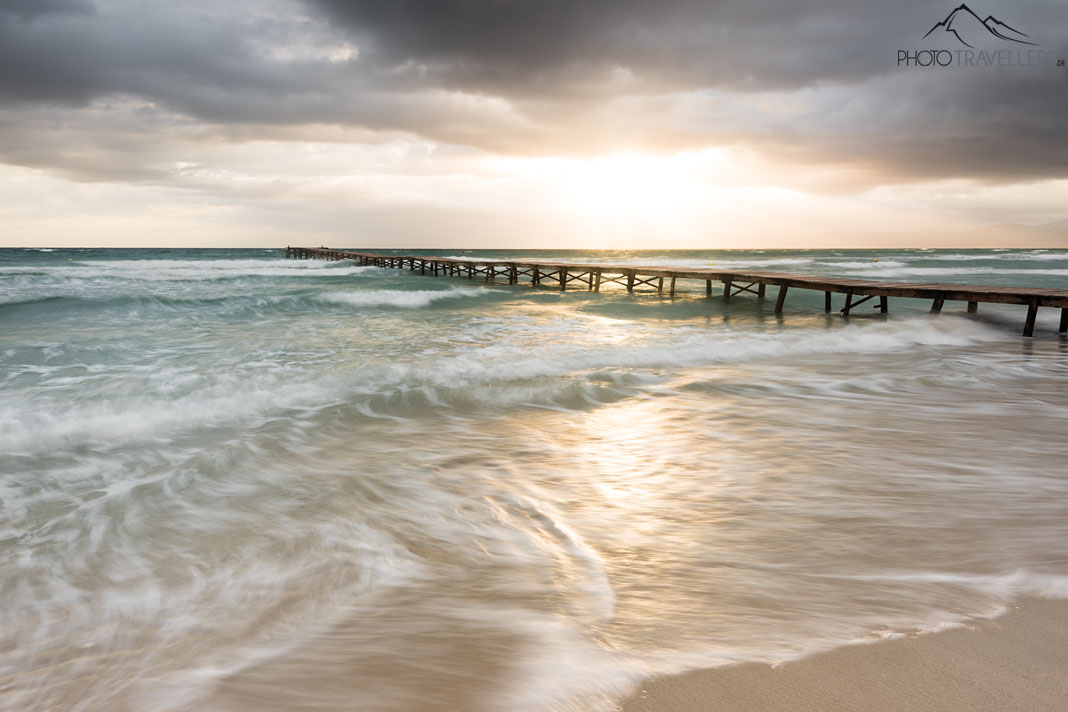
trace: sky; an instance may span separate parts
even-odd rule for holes
[[[0,246],[273,246],[531,248],[674,248],[935,246],[948,235],[980,245],[977,229],[1007,223],[1037,225],[1068,219],[1068,66],[1068,3],[1063,0],[976,0],[950,17],[960,2],[841,0],[182,0],[0,0]]]

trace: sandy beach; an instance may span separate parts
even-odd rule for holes
[[[1068,709],[1068,602],[1029,599],[1015,605],[1007,615],[951,630],[837,649],[780,665],[748,664],[693,672],[651,681],[622,706],[623,712],[674,712],[721,711],[740,712],[866,710],[925,712],[943,711],[1036,712]]]

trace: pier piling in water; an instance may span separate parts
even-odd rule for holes
[[[931,314],[940,313],[946,301],[967,302],[967,313],[977,313],[979,303],[1017,304],[1028,306],[1022,335],[1032,337],[1039,307],[1061,308],[1058,333],[1068,333],[1068,289],[885,282],[787,273],[708,269],[674,269],[657,266],[614,265],[528,261],[481,260],[388,255],[340,250],[286,246],[285,257],[295,259],[352,260],[361,265],[406,269],[436,276],[465,276],[469,279],[482,274],[488,283],[506,276],[509,284],[519,284],[522,277],[528,277],[531,286],[540,286],[547,280],[565,292],[569,282],[577,282],[587,286],[588,291],[600,292],[603,284],[619,284],[631,292],[640,287],[650,287],[663,295],[665,278],[669,279],[669,295],[674,298],[678,280],[704,280],[706,297],[712,298],[714,280],[724,283],[723,302],[729,304],[731,297],[746,292],[763,300],[768,286],[779,286],[774,313],[783,314],[788,289],[795,288],[824,292],[825,313],[831,311],[833,293],[845,294],[844,317],[864,302],[879,296],[878,310],[883,314],[888,313],[888,298],[893,297],[931,300]]]

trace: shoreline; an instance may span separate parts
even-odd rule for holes
[[[849,645],[773,666],[763,663],[746,663],[648,679],[618,708],[623,712],[819,712],[875,710],[882,712],[1038,712],[1068,709],[1068,601],[1028,598],[1015,602],[1006,613],[996,618],[975,620],[964,627],[877,642]]]

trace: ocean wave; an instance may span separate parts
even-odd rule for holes
[[[995,337],[1000,333],[984,325],[969,320],[946,317],[935,322],[927,318],[898,320],[864,325],[849,325],[829,331],[802,330],[766,333],[724,330],[683,332],[670,339],[662,338],[649,343],[596,346],[592,347],[546,345],[532,350],[528,345],[518,346],[495,344],[482,348],[475,354],[439,360],[433,371],[396,365],[389,381],[404,383],[414,380],[438,386],[564,376],[597,369],[649,369],[693,366],[824,353],[875,353],[899,351],[920,346],[965,346]]]
[[[423,308],[440,301],[458,298],[478,297],[501,292],[481,288],[454,288],[443,290],[367,290],[351,292],[333,292],[321,294],[317,298],[323,302],[360,307],[392,307],[408,309]]]
[[[0,275],[29,275],[85,279],[115,278],[133,282],[212,281],[244,277],[317,276],[355,275],[380,269],[372,266],[361,266],[352,261],[288,260],[273,259],[255,260],[250,259],[230,260],[147,260],[83,260],[57,265],[0,266]]]
[[[906,267],[908,263],[891,260],[885,260],[873,259],[865,262],[855,261],[821,261],[816,264],[823,266],[840,269],[861,269],[866,270],[871,269],[873,270],[880,269]]]
[[[890,278],[914,276],[955,276],[992,274],[1038,276],[1068,276],[1068,269],[1018,268],[975,267],[880,267],[876,269],[866,269],[862,271],[865,276]]]
[[[940,255],[928,255],[912,258],[927,261],[985,261],[989,260],[1004,261],[1016,260],[1025,261],[1068,261],[1068,251],[1052,252],[1000,252],[996,254],[978,253],[967,253]]]
[[[36,304],[52,303],[62,301],[69,298],[61,295],[33,296],[20,296],[17,295],[9,297],[0,297],[0,308],[8,308],[26,306]],[[79,301],[75,297],[72,301]]]
[[[716,261],[716,266],[731,269],[747,269],[770,266],[783,266],[806,265],[814,263],[814,259],[806,257],[800,258],[784,257],[786,258],[757,259],[749,260],[723,259]]]
[[[4,410],[0,412],[0,449],[13,454],[33,454],[86,447],[105,450],[128,443],[163,437],[174,437],[191,429],[257,421],[265,414],[291,408],[316,407],[330,402],[332,395],[329,389],[304,383],[297,385],[259,379],[241,379],[231,384],[220,378],[220,383],[199,389],[195,392],[168,397],[160,393],[131,397],[116,393],[100,393],[86,402],[7,398]],[[164,382],[173,375],[163,369],[157,377]],[[183,374],[175,373],[175,377],[184,380]]]
[[[199,306],[208,307],[225,307],[211,311],[214,316],[229,315],[244,312],[261,313],[273,310],[321,303],[320,295],[292,294],[275,294],[271,295],[206,293],[202,290],[188,289],[169,294],[140,292],[130,293],[118,293],[103,291],[95,295],[65,293],[42,295],[14,294],[6,301],[0,296],[0,309],[11,309],[46,306],[62,306],[70,310],[62,315],[71,316],[87,309],[102,311],[121,310],[121,313],[110,313],[109,317],[124,318],[129,310],[142,308],[172,313],[179,312],[185,314],[188,309]]]
[[[558,339],[513,339],[402,362],[380,361],[349,369],[332,368],[328,376],[292,366],[191,375],[183,368],[152,367],[154,389],[146,392],[120,379],[104,390],[85,394],[80,404],[61,394],[47,399],[8,397],[0,417],[0,449],[13,453],[37,453],[85,447],[102,450],[152,438],[174,438],[198,428],[234,427],[302,413],[301,421],[328,407],[351,408],[372,417],[412,414],[443,407],[499,408],[525,404],[573,409],[594,407],[638,393],[648,380],[643,373],[724,363],[735,363],[829,353],[838,355],[905,351],[922,346],[961,347],[999,337],[1001,332],[971,320],[942,316],[938,321],[922,318],[849,325],[828,331],[803,329],[766,333],[748,331],[683,329],[672,335],[637,338],[637,343],[557,344]],[[490,290],[451,290],[446,292],[386,294],[373,292],[359,307],[370,303],[415,308],[437,297],[477,296]],[[139,379],[147,366],[132,376]]]
[[[849,325],[829,331],[801,330],[776,333],[684,331],[654,339],[636,337],[633,342],[581,345],[555,344],[560,338],[528,343],[493,342],[461,355],[437,356],[431,364],[420,361],[389,364],[364,373],[364,389],[352,392],[362,413],[371,417],[405,417],[442,408],[496,409],[527,405],[565,410],[583,410],[615,402],[658,386],[671,372],[677,375],[685,369],[825,354],[871,354],[910,351],[922,347],[964,347],[1001,337],[1001,332],[983,324],[946,315],[935,323],[927,317],[861,325]]]

